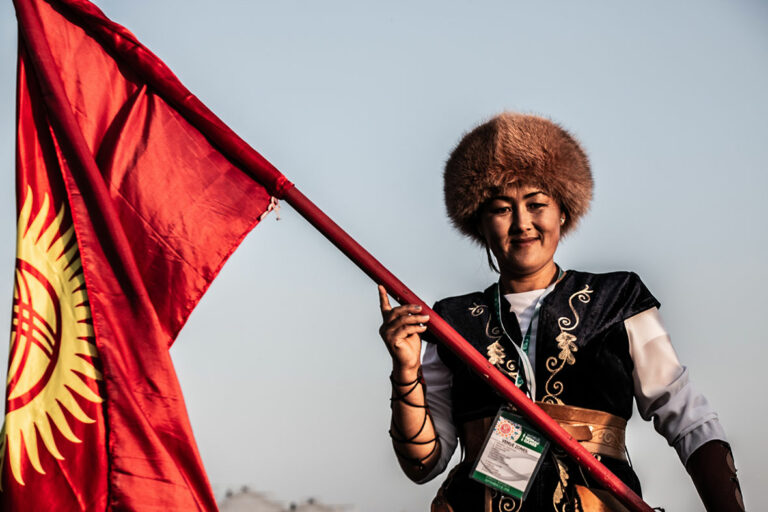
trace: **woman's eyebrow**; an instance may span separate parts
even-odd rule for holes
[[[500,200],[508,202],[514,202],[516,199],[510,196],[500,195],[491,197],[490,201],[496,200]],[[540,190],[536,190],[524,195],[522,199],[528,199],[535,196],[539,194],[546,195],[544,196],[550,197],[546,193]]]
[[[498,195],[491,198],[491,200],[502,200],[510,202],[510,201],[514,201],[514,197],[502,195]],[[540,190],[536,190],[526,194],[523,197],[523,199],[527,199],[540,194],[547,195],[546,193]]]

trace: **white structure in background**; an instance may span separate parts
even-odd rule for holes
[[[264,494],[251,491],[245,486],[238,492],[227,491],[225,499],[219,505],[220,512],[283,512],[286,510],[284,506],[276,502],[269,500]]]
[[[286,506],[282,504],[271,500],[263,493],[252,491],[247,487],[243,487],[239,492],[227,491],[226,496],[219,506],[220,512],[353,512],[351,507],[345,506],[336,506],[324,505],[311,498],[301,503],[291,503]]]

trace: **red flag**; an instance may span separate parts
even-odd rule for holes
[[[212,510],[216,507],[194,443],[167,348],[230,252],[277,198],[284,199],[363,270],[401,302],[419,304],[431,317],[429,329],[483,378],[633,511],[652,509],[531,401],[419,298],[190,94],[164,65],[123,28],[106,19],[100,11],[85,0],[14,0],[19,20],[18,169],[19,238],[5,426],[0,441],[3,492],[0,499],[5,510]]]
[[[193,97],[163,64],[122,27],[109,21],[96,7],[83,0],[15,0],[19,24],[19,50],[17,116],[17,258],[5,422],[1,438],[3,510],[216,510],[216,505],[199,457],[168,349],[190,313],[235,247],[291,184]]]

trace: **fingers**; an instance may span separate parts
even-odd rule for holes
[[[399,315],[406,314],[414,314],[421,311],[421,305],[410,304],[393,308],[391,307],[387,292],[383,285],[378,285],[380,308],[385,322]]]
[[[400,317],[404,317],[408,315],[416,315],[420,313],[422,309],[420,305],[410,304],[400,306],[390,309],[385,317],[385,321],[388,318],[391,322]]]
[[[414,305],[407,305],[395,308],[390,311],[381,327],[380,332],[385,339],[393,340],[401,337],[405,337],[415,332],[423,332],[427,327],[420,325],[429,321],[429,315],[422,315],[416,314],[421,310],[420,306]],[[418,330],[411,329],[418,326]]]
[[[403,325],[396,329],[392,332],[393,338],[396,340],[405,338],[413,334],[424,332],[428,327],[422,323]]]
[[[380,334],[388,343],[392,343],[399,339],[403,339],[426,330],[426,326],[422,325],[429,321],[429,315],[421,315],[422,306],[415,304],[409,304],[398,306],[393,308],[390,303],[387,292],[384,286],[380,285],[378,287],[380,307],[383,319],[383,322],[379,330]]]
[[[378,285],[380,308],[383,316],[392,309],[390,305],[387,292],[383,285]]]
[[[424,324],[429,321],[429,315],[421,314],[422,306],[415,304],[408,304],[392,308],[386,289],[380,285],[378,287],[380,307],[383,319],[379,332],[395,364],[401,367],[414,368],[418,367],[420,361],[421,341],[419,334],[424,332],[427,328]]]

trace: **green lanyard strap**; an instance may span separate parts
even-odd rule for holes
[[[494,312],[504,335],[516,349],[523,371],[518,370],[514,385],[521,389],[524,383],[528,382],[528,393],[531,400],[535,399],[536,393],[536,384],[534,371],[528,355],[532,333],[532,329],[538,319],[540,309],[545,293],[539,298],[535,306],[533,315],[523,338],[520,347],[515,343],[509,335],[503,323],[501,312],[501,296],[499,283],[497,282],[494,297]],[[560,280],[565,272],[558,266],[558,273],[556,282]]]

